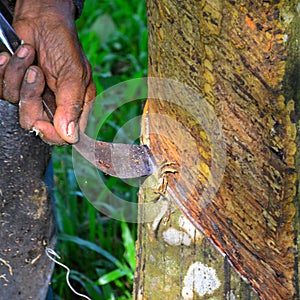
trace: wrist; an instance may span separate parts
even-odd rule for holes
[[[17,0],[15,7],[14,19],[21,19],[28,18],[33,20],[42,16],[49,16],[54,17],[59,19],[61,18],[67,20],[74,20],[77,9],[72,0],[38,0],[40,1],[32,0]]]

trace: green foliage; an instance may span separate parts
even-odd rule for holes
[[[98,93],[102,88],[106,88],[121,81],[131,78],[139,78],[147,75],[146,67],[147,65],[147,37],[146,14],[146,6],[145,1],[129,0],[111,0],[97,1],[86,1],[86,5],[83,14],[78,22],[79,36],[86,53],[93,67]]]
[[[53,155],[55,175],[55,188],[56,214],[58,233],[57,253],[61,256],[61,262],[67,265],[72,271],[70,275],[71,283],[78,292],[89,295],[93,300],[108,299],[131,299],[131,295],[135,265],[135,249],[136,225],[118,221],[109,218],[98,212],[79,190],[72,167],[71,147],[56,147]],[[147,40],[146,7],[145,1],[135,0],[126,1],[120,0],[87,0],[85,6],[82,17],[77,21],[79,36],[85,52],[90,61],[94,71],[94,78],[97,88],[98,94],[105,89],[124,80],[145,76],[147,64]],[[141,113],[141,102],[132,102],[129,104],[121,107],[110,116],[101,132],[101,139],[110,141],[126,121]],[[53,280],[53,287],[56,299],[78,299],[68,287],[65,278],[66,270],[56,265]],[[136,201],[137,189],[131,187],[117,179],[108,177],[105,182],[109,188],[129,201]]]

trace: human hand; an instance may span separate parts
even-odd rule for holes
[[[89,111],[96,93],[92,77],[91,67],[84,54],[78,38],[74,20],[75,9],[71,0],[47,0],[41,1],[29,0],[17,1],[13,25],[18,35],[26,44],[22,45],[12,57],[5,53],[0,54],[0,82],[6,83],[0,87],[0,96],[9,101],[15,103],[19,101],[20,111],[20,125],[26,129],[33,129],[38,132],[43,140],[51,144],[75,143],[78,139],[78,123],[81,130],[85,128]],[[52,124],[42,106],[41,97],[45,82],[54,93],[57,107]],[[35,50],[39,67],[30,65],[34,62]]]

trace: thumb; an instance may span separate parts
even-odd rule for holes
[[[81,85],[72,83],[65,82],[56,90],[56,102],[57,108],[53,119],[55,129],[62,138],[69,143],[75,143],[78,141],[79,133],[79,129],[78,122],[82,109],[83,104],[84,92],[85,88]]]

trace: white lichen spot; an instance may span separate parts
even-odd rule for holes
[[[174,228],[169,228],[162,233],[162,234],[164,241],[170,245],[175,246],[181,245],[182,244],[186,246],[190,246],[191,242],[191,238],[184,232],[178,230]]]
[[[200,262],[196,262],[190,266],[184,278],[182,293],[183,300],[187,300],[194,299],[194,294],[196,293],[201,297],[205,295],[212,295],[215,290],[219,288],[221,284],[216,274],[215,269],[206,266]]]
[[[155,260],[155,258],[151,253],[149,257],[150,261],[154,262]]]
[[[300,1],[297,5],[297,11],[299,14],[300,10]]]
[[[195,228],[195,227],[184,215],[180,215],[179,219],[178,220],[178,225],[191,237],[192,241],[197,241],[201,242],[203,239],[203,234]]]
[[[293,21],[294,18],[294,14],[290,11],[283,11],[281,15],[282,15],[282,18],[284,22],[288,25],[289,24]]]
[[[137,300],[143,300],[144,298],[144,294],[143,289],[139,289],[138,291]]]
[[[283,41],[284,43],[287,42],[288,38],[288,34],[285,33],[283,37]]]
[[[226,295],[226,300],[236,300],[236,298],[233,291],[231,289]]]

